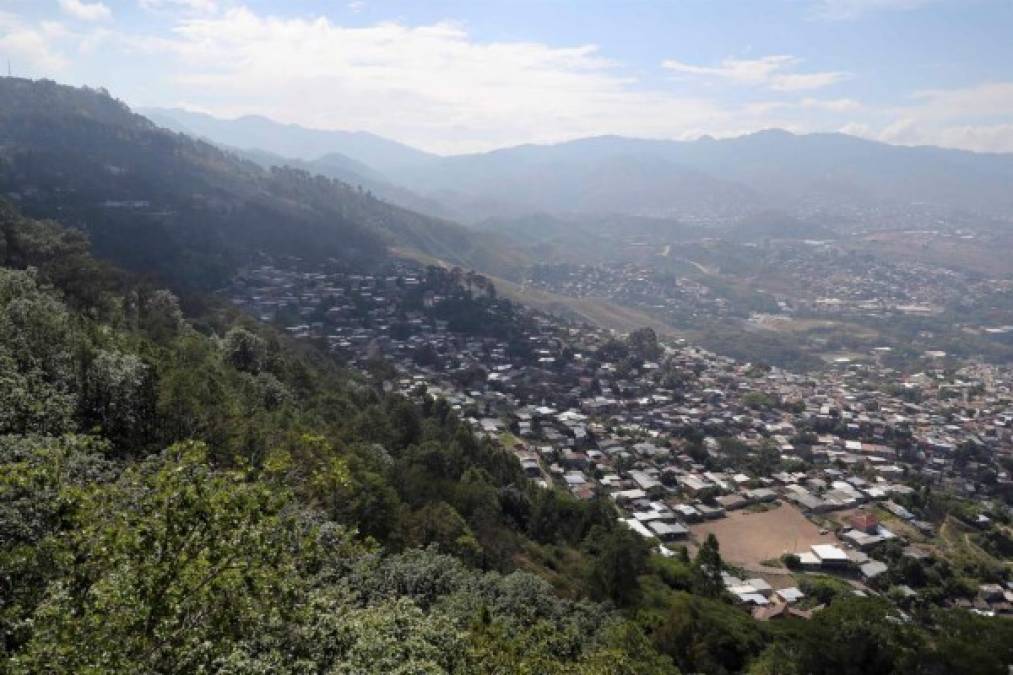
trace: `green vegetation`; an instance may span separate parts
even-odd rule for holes
[[[809,606],[826,605],[841,597],[845,597],[851,594],[852,588],[848,583],[834,577],[821,575],[805,575],[799,579],[799,588],[806,596],[805,604]]]
[[[486,672],[516,656],[536,671],[649,672],[650,648],[626,651],[646,640],[635,624],[589,598],[632,603],[647,552],[603,505],[584,506],[567,495],[540,490],[525,480],[515,459],[488,443],[479,443],[441,401],[386,397],[315,352],[297,347],[227,311],[214,311],[189,325],[171,294],[131,282],[87,258],[82,240],[53,225],[22,219],[6,207],[0,213],[5,268],[0,271],[0,373],[5,397],[0,427],[0,566],[4,571],[0,633],[5,669],[17,672],[59,671],[128,672],[216,670],[242,671],[399,669]],[[540,577],[515,570],[513,558],[542,541],[569,550],[577,566],[572,593],[586,600],[564,600]],[[70,272],[96,270],[83,279]]]

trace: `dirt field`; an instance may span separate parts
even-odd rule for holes
[[[690,529],[696,541],[700,542],[710,533],[714,533],[718,539],[722,557],[730,563],[759,571],[765,569],[759,564],[766,560],[779,558],[783,553],[803,551],[813,544],[824,543],[838,543],[833,534],[819,535],[819,528],[807,520],[797,508],[790,504],[783,503],[778,507],[765,512],[752,513],[747,510],[732,511],[726,518],[692,525]]]

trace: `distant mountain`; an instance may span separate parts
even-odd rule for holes
[[[209,115],[176,108],[143,108],[139,112],[163,127],[241,149],[258,149],[285,157],[302,160],[317,160],[324,156],[336,154],[358,163],[356,173],[361,173],[362,165],[380,173],[427,163],[437,157],[395,141],[367,132],[311,129],[292,124],[284,124],[259,116],[246,116],[235,119],[221,119]]]
[[[51,218],[89,233],[97,253],[129,268],[156,274],[179,286],[213,288],[222,285],[240,267],[265,253],[314,260],[339,259],[351,265],[366,265],[386,257],[389,247],[415,250],[457,264],[506,275],[517,265],[493,236],[476,234],[458,225],[397,207],[346,183],[287,167],[267,169],[212,145],[156,126],[101,90],[67,87],[50,82],[0,77],[0,194],[14,201],[30,217]]]
[[[616,155],[597,162],[552,161],[504,167],[483,166],[481,162],[439,163],[424,170],[399,173],[393,179],[414,192],[434,199],[463,221],[479,221],[489,218],[511,218],[536,213],[599,215],[614,214],[647,216],[660,218],[681,217],[727,220],[768,206],[766,198],[745,186],[648,156]]]
[[[361,187],[387,202],[431,216],[452,219],[459,218],[461,214],[432,198],[423,197],[390,181],[378,170],[364,162],[337,151],[326,151],[330,147],[342,147],[361,154],[368,160],[385,167],[388,161],[400,168],[429,163],[437,158],[371,134],[356,134],[347,132],[310,130],[294,125],[282,125],[263,118],[250,117],[228,120],[178,109],[143,108],[143,114],[162,127],[209,142],[269,169],[273,166],[287,166],[336,179],[355,187]],[[298,154],[285,154],[285,148]]]
[[[340,153],[332,152],[315,159],[306,162],[307,166],[315,167],[319,173],[353,184],[355,180],[376,183],[382,183],[385,179],[381,173],[360,162]]]
[[[290,167],[341,181],[355,188],[360,188],[389,203],[433,217],[452,220],[460,218],[460,214],[433,199],[423,197],[405,188],[390,183],[379,173],[359,162],[338,153],[332,153],[311,161],[288,158],[258,149],[238,149],[222,144],[223,148],[266,169],[273,167]]]
[[[590,138],[552,145],[526,145],[483,153],[442,158],[423,167],[409,167],[387,174],[393,180],[481,219],[482,214],[508,217],[536,211],[558,213],[609,212],[727,223],[759,212],[806,212],[916,206],[967,211],[987,217],[1008,217],[1013,208],[1013,155],[975,153],[931,147],[892,146],[840,134],[796,135],[774,129],[727,140],[707,138],[688,142],[634,139],[611,136]]]
[[[602,136],[549,145],[523,145],[483,153],[438,157],[368,134],[311,130],[258,118],[223,120],[175,109],[151,112],[156,121],[232,146],[290,157],[285,163],[360,186],[385,200],[427,214],[473,223],[513,222],[533,214],[561,216],[564,223],[582,217],[638,216],[712,227],[729,236],[755,236],[823,237],[853,229],[1009,223],[1013,210],[1013,155],[976,153],[930,147],[893,146],[841,134],[797,135],[773,129],[733,138],[678,141]]]

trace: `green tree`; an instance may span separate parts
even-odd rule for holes
[[[142,298],[142,325],[145,331],[157,342],[166,342],[182,334],[186,327],[182,312],[179,306],[179,300],[172,292],[162,289],[154,292]]]
[[[749,615],[726,603],[677,591],[665,597],[663,606],[648,618],[652,641],[661,652],[672,657],[678,666],[686,672],[723,674],[741,672],[748,662],[764,648],[764,641],[758,625]]]
[[[403,539],[407,546],[424,546],[434,543],[440,550],[472,563],[478,562],[482,554],[482,549],[467,523],[455,509],[444,501],[427,504],[420,509],[407,515],[402,519]]]
[[[713,533],[709,533],[699,549],[693,563],[693,588],[696,593],[709,597],[719,597],[725,592],[722,578],[723,564],[719,549],[719,542]]]
[[[641,536],[622,526],[615,526],[607,530],[598,525],[591,529],[585,541],[585,549],[593,554],[592,560],[588,574],[587,586],[592,597],[601,600],[608,599],[620,606],[629,606],[635,603],[639,595],[639,583],[638,578],[645,570],[650,554],[650,546]]]
[[[84,338],[75,331],[65,306],[39,285],[34,271],[15,271],[0,269],[0,433],[29,433],[33,431],[56,434],[73,430],[76,426],[74,418],[80,386],[74,354],[82,345]]]
[[[306,577],[302,565],[314,556],[315,532],[300,525],[294,512],[286,510],[287,496],[261,483],[249,482],[239,473],[210,470],[206,450],[201,444],[182,444],[169,449],[162,457],[128,470],[108,489],[87,489],[78,499],[72,527],[62,545],[67,577],[50,585],[33,616],[34,631],[23,652],[13,660],[17,671],[79,671],[123,672],[205,670],[244,640],[263,633],[284,630],[285,619],[298,613]]]
[[[223,355],[227,362],[239,371],[255,374],[259,373],[264,364],[266,356],[266,345],[260,337],[241,327],[233,327],[227,332],[223,341]]]
[[[918,672],[924,660],[925,635],[917,627],[905,622],[887,602],[878,598],[861,598],[843,595],[826,608],[816,613],[811,621],[785,623],[779,626],[774,639],[790,650],[799,671],[819,675],[835,673],[845,675],[905,673]]]
[[[656,332],[651,327],[643,327],[630,333],[627,338],[627,342],[630,352],[634,355],[641,361],[655,361],[659,359],[662,353],[662,350],[658,340]]]
[[[87,428],[98,427],[108,437],[124,447],[143,444],[150,439],[154,424],[155,392],[149,367],[136,355],[113,350],[100,350],[88,365],[84,376],[83,389],[80,402],[81,414]]]

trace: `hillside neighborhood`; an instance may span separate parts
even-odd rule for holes
[[[822,373],[801,375],[759,363],[740,363],[677,340],[667,343],[645,328],[626,336],[584,325],[571,324],[497,299],[494,286],[476,274],[399,262],[374,275],[331,270],[308,272],[267,265],[245,271],[229,290],[230,299],[264,321],[280,322],[292,337],[319,341],[345,362],[379,379],[385,388],[410,398],[441,397],[480,435],[490,437],[517,458],[531,480],[582,499],[610,498],[629,528],[653,542],[664,556],[684,555],[682,547],[696,548],[708,533],[716,534],[728,562],[742,573],[723,577],[726,589],[759,620],[806,615],[818,607],[796,580],[810,578],[841,580],[856,594],[883,593],[903,604],[922,594],[993,616],[1013,614],[1013,588],[1006,567],[977,562],[977,588],[946,587],[943,598],[909,567],[966,555],[989,556],[972,538],[1009,542],[1002,530],[1010,515],[999,497],[1013,489],[1013,380],[1008,370],[976,362],[949,370],[927,361],[924,371],[906,374],[878,364],[841,361]],[[960,500],[960,514],[939,512],[934,493]],[[505,312],[519,332],[493,335]]]

